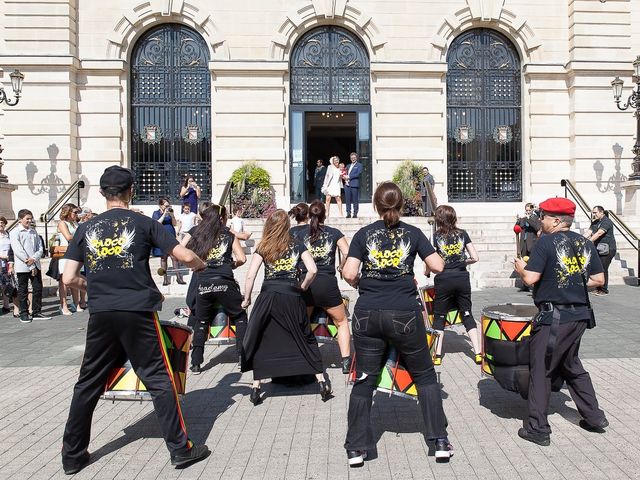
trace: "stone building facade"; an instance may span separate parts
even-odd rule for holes
[[[521,203],[561,194],[560,179],[570,179],[589,201],[621,212],[624,202],[624,177],[630,173],[635,124],[632,115],[615,109],[610,84],[616,74],[627,80],[627,94],[633,59],[640,54],[640,2],[633,0],[249,0],[210,2],[202,0],[70,0],[64,1],[0,0],[0,65],[8,88],[8,73],[18,67],[25,75],[22,99],[17,107],[0,106],[0,142],[4,148],[4,172],[18,188],[12,195],[15,209],[26,206],[42,213],[70,183],[81,178],[86,184],[81,200],[98,209],[103,204],[96,184],[104,167],[116,163],[135,168],[142,182],[137,201],[150,204],[158,194],[174,193],[183,173],[192,171],[215,201],[233,169],[246,160],[257,160],[270,171],[279,205],[311,198],[309,180],[316,157],[327,160],[332,150],[346,156],[352,148],[360,153],[367,170],[363,201],[378,182],[389,179],[400,161],[408,159],[430,166],[440,203],[453,202],[462,213],[490,212],[510,214],[521,210]]]

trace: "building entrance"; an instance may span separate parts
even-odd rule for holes
[[[320,197],[315,188],[315,172],[317,160],[321,160],[326,168],[329,164],[329,159],[334,156],[338,156],[341,162],[348,166],[350,153],[356,151],[357,135],[356,114],[352,112],[307,112],[305,116],[306,124],[306,134],[305,165],[307,173],[304,178],[307,178],[305,192],[307,202]]]

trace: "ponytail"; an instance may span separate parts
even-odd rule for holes
[[[310,243],[313,244],[319,238],[321,231],[320,225],[325,221],[326,216],[326,212],[324,204],[319,200],[315,200],[309,205]]]
[[[309,210],[309,206],[305,203],[298,203],[288,212],[288,216],[294,218],[296,222],[301,223],[308,220]]]
[[[388,230],[398,225],[404,202],[401,190],[394,182],[382,182],[377,188],[374,194],[373,202],[376,210],[384,222]]]

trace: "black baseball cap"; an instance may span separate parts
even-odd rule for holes
[[[134,182],[134,177],[131,170],[120,166],[111,166],[106,168],[100,179],[100,188],[104,190],[105,189],[115,190],[121,192],[131,187]]]

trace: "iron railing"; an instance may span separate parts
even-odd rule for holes
[[[48,242],[48,223],[53,219],[54,219],[64,205],[75,195],[77,195],[77,201],[76,206],[80,206],[81,197],[80,194],[80,190],[86,186],[83,180],[77,180],[66,190],[61,195],[55,203],[44,213],[40,217],[40,221],[44,224],[45,238]]]
[[[233,187],[233,182],[228,181],[225,185],[218,204],[222,206],[226,206],[226,202],[228,201],[228,209],[227,214],[230,219],[234,215],[233,211],[232,198],[231,192]]]
[[[611,210],[606,210],[607,215],[612,222],[616,231],[626,240],[637,253],[637,259],[635,272],[635,277],[638,279],[636,284],[640,285],[640,238],[634,233],[631,230],[617,214]],[[572,183],[567,179],[561,180],[561,185],[565,190],[565,197],[567,199],[570,194],[577,206],[590,218],[591,214],[591,209],[590,207]]]

